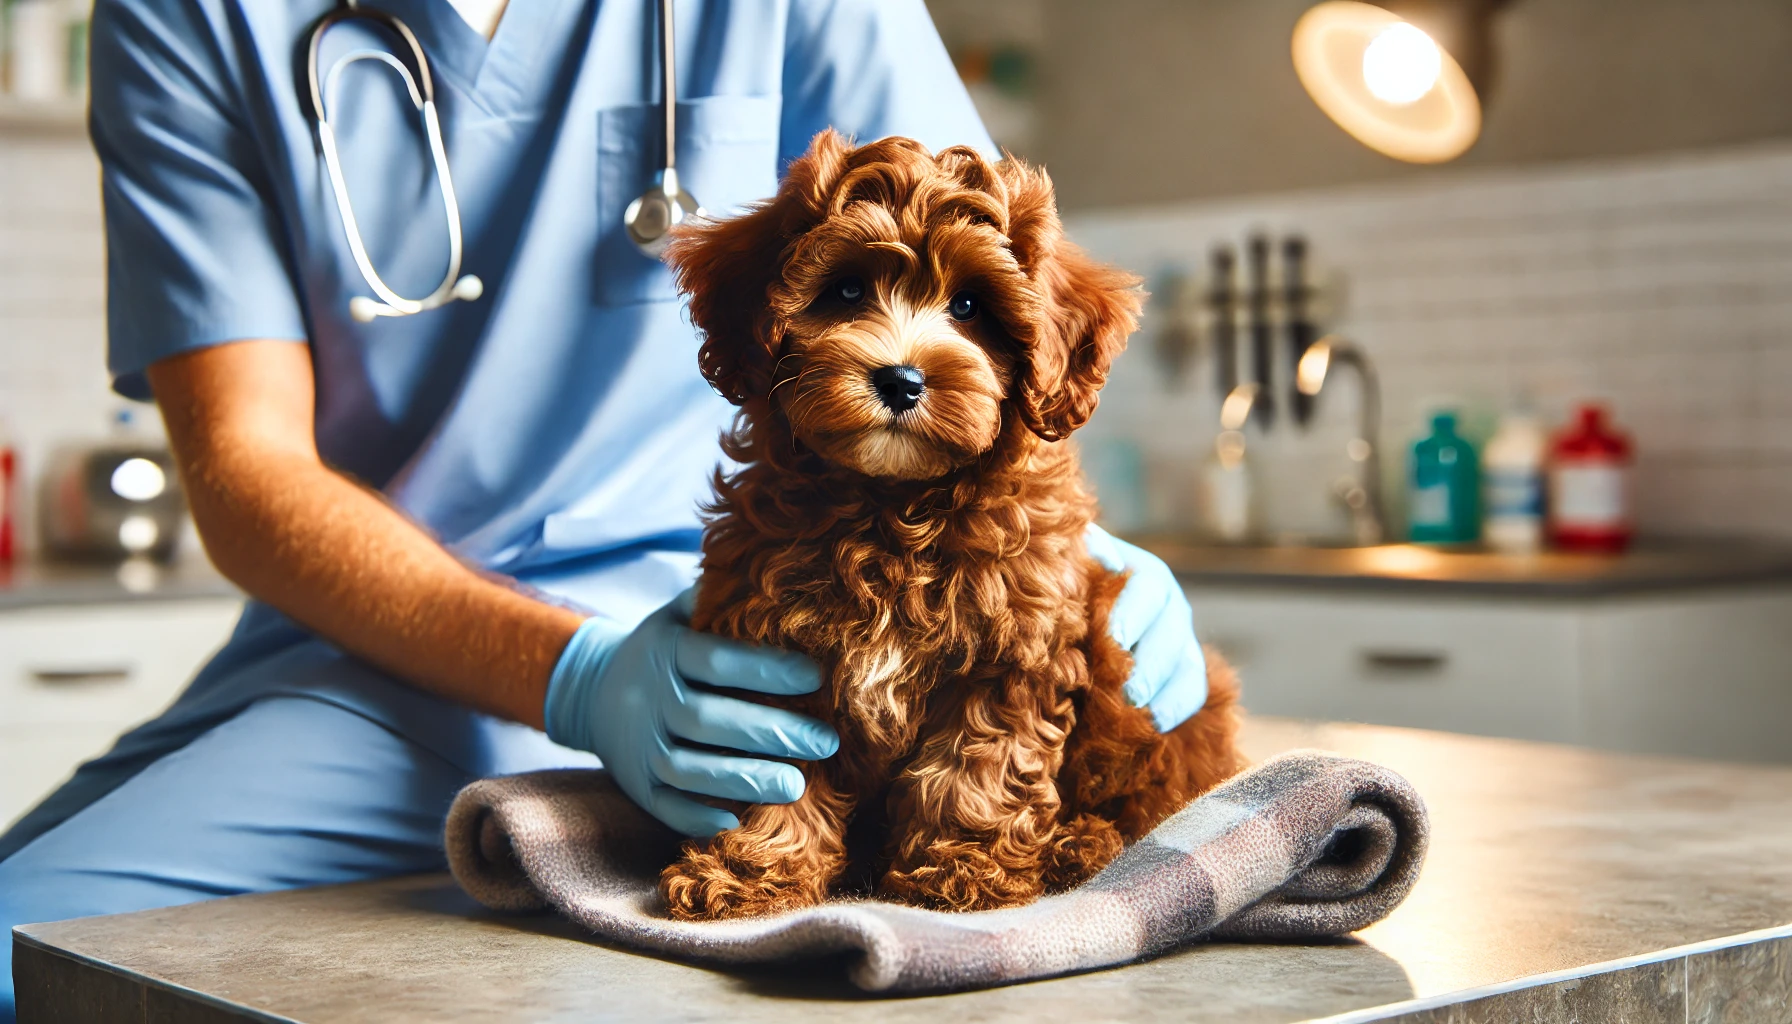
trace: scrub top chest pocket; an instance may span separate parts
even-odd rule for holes
[[[734,215],[746,203],[771,198],[777,187],[780,102],[776,96],[711,96],[677,103],[677,166],[681,183],[713,218]],[[639,252],[622,227],[624,211],[647,187],[662,163],[661,110],[658,104],[631,104],[598,111],[598,209],[602,233],[598,245],[594,291],[600,305],[619,305],[675,299],[676,289],[671,273],[663,263]]]

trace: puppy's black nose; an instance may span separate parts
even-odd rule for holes
[[[893,412],[900,413],[911,409],[917,405],[924,391],[924,374],[917,367],[906,365],[883,366],[873,371],[871,381],[883,404]]]

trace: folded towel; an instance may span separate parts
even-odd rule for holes
[[[1400,903],[1416,880],[1427,842],[1427,819],[1421,799],[1403,777],[1373,764],[1323,752],[1297,751],[1271,758],[1198,799],[1128,848],[1101,873],[1077,888],[1022,907],[974,913],[941,912],[863,899],[843,899],[770,917],[709,923],[683,923],[667,919],[656,889],[658,871],[677,856],[678,838],[638,809],[598,770],[553,771],[481,780],[459,793],[446,824],[446,849],[454,875],[469,894],[488,907],[512,912],[555,908],[606,941],[646,951],[713,962],[764,963],[857,949],[851,980],[867,991],[907,993],[980,987],[1120,964],[1200,938],[1305,939],[1353,932],[1383,918]]]

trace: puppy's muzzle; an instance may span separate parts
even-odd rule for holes
[[[892,365],[878,368],[871,373],[871,383],[882,403],[893,413],[906,412],[916,406],[925,390],[925,376],[919,368],[909,365]]]

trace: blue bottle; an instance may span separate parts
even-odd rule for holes
[[[1416,543],[1462,544],[1476,541],[1479,536],[1480,521],[1479,468],[1477,455],[1471,443],[1456,433],[1457,421],[1454,413],[1439,413],[1432,419],[1432,434],[1416,442],[1411,449],[1409,480],[1409,538]]]

